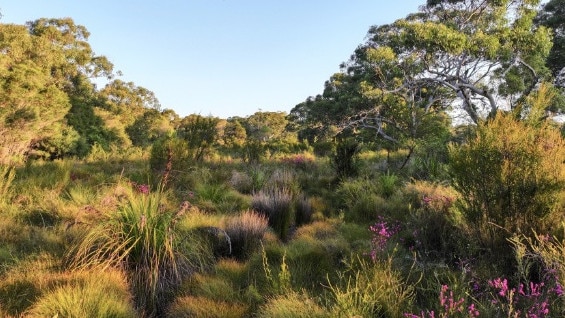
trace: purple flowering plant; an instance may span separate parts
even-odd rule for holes
[[[378,221],[368,228],[372,233],[370,257],[373,261],[377,260],[379,254],[385,251],[392,237],[398,233],[400,229],[399,223],[392,223],[388,221],[387,222],[383,216],[378,216]]]

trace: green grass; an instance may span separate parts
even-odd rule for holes
[[[26,317],[67,317],[71,318],[94,317],[104,318],[108,317],[117,318],[139,317],[133,306],[126,282],[119,272],[112,271],[108,271],[104,273],[85,273],[86,277],[70,281],[64,285],[53,288],[42,295],[26,313]]]

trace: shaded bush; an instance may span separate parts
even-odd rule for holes
[[[358,142],[352,139],[343,139],[338,142],[336,146],[335,152],[331,155],[331,163],[333,167],[336,174],[338,180],[343,180],[349,177],[353,177],[357,175],[358,169],[357,163],[357,159],[360,148]]]
[[[296,226],[299,226],[310,223],[312,220],[314,206],[307,197],[303,195],[297,198],[295,202],[295,218]]]

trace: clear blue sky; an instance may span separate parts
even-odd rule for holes
[[[41,17],[50,18],[72,17],[77,24],[84,25],[91,33],[89,42],[96,54],[107,56],[117,69],[123,72],[122,80],[131,81],[154,92],[164,108],[174,109],[181,116],[196,113],[226,118],[232,116],[248,116],[259,110],[288,112],[297,104],[312,96],[322,92],[324,82],[334,73],[339,71],[339,64],[347,60],[355,48],[363,42],[370,26],[390,23],[415,11],[425,0],[246,0],[107,0],[91,1],[69,0],[7,0],[0,2],[1,22],[21,24]]]

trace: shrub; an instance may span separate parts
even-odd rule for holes
[[[345,139],[338,142],[336,146],[335,152],[331,155],[331,163],[333,167],[337,177],[339,181],[343,180],[349,177],[353,177],[357,175],[358,169],[357,163],[357,159],[360,148],[358,142],[352,139]]]
[[[475,136],[460,146],[452,145],[449,149],[450,168],[453,181],[453,187],[459,192],[465,205],[463,211],[467,219],[478,227],[483,235],[492,239],[495,234],[486,232],[487,227],[493,223],[511,233],[517,232],[528,233],[529,229],[540,230],[543,226],[543,219],[555,210],[558,195],[565,183],[565,170],[563,166],[565,159],[565,143],[559,132],[548,123],[543,123],[537,126],[516,120],[512,115],[499,114],[493,119],[479,125]]]
[[[152,170],[156,172],[161,173],[166,170],[182,170],[187,167],[188,157],[188,146],[185,140],[175,137],[167,137],[159,140],[153,143],[151,150],[149,163]],[[168,169],[167,165],[172,165]]]
[[[290,228],[294,221],[294,213],[293,198],[291,192],[286,189],[274,189],[270,191],[260,191],[252,196],[252,209],[264,215],[268,218],[268,223],[279,236],[280,239],[287,241]]]
[[[386,205],[386,200],[378,195],[379,190],[377,185],[374,181],[367,179],[356,179],[358,180],[343,181],[337,189],[337,197],[345,211],[345,219],[350,221],[369,222],[376,220],[376,217],[379,212],[378,208]]]
[[[231,239],[232,251],[232,255],[238,259],[244,259],[257,250],[265,233],[268,228],[268,219],[263,215],[258,214],[252,211],[246,211],[237,216],[232,217],[227,220],[225,228],[226,232]]]

